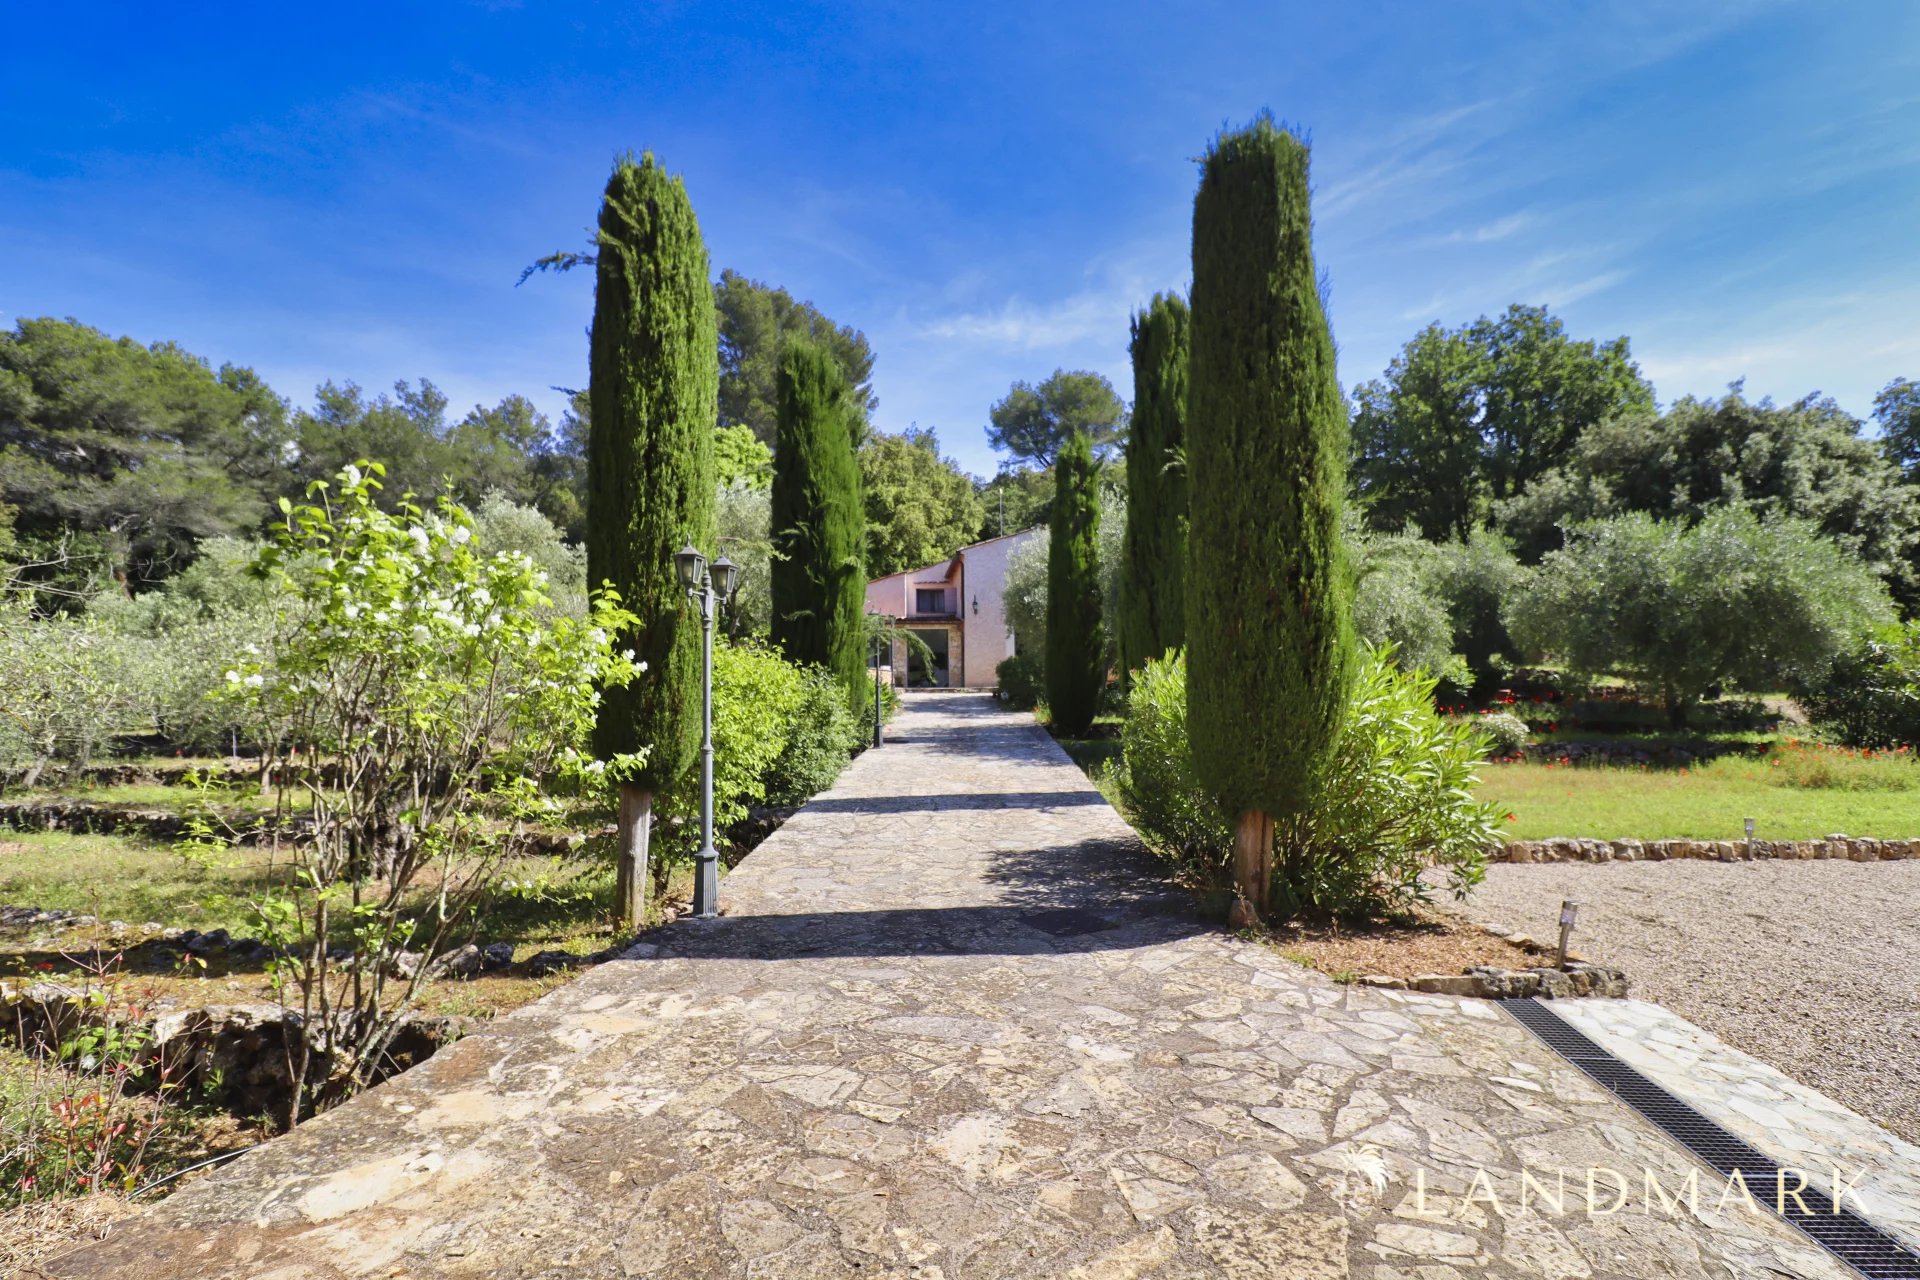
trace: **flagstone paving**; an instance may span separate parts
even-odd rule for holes
[[[1676,1189],[1698,1166],[1488,1004],[1341,987],[1192,916],[1126,827],[1043,732],[978,695],[909,696],[889,746],[868,753],[725,880],[728,919],[682,923],[405,1074],[180,1192],[99,1244],[49,1266],[49,1275],[108,1277],[836,1277],[1324,1280],[1453,1280],[1458,1277],[1839,1277],[1840,1266],[1774,1218],[1719,1199],[1703,1175],[1699,1212],[1647,1213],[1641,1195],[1647,1173]],[[1581,1202],[1590,1166],[1621,1171],[1631,1194],[1618,1213],[1588,1214]],[[1565,1204],[1519,1207],[1523,1168],[1550,1189],[1566,1174]]]

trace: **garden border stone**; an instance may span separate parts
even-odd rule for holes
[[[1857,838],[1838,833],[1822,839],[1792,841],[1667,839],[1654,840],[1553,837],[1547,839],[1510,841],[1492,850],[1491,860],[1512,863],[1561,862],[1656,861],[1683,859],[1728,861],[1779,860],[1843,860],[1866,862],[1920,858],[1920,839]]]
[[[1459,974],[1420,974],[1404,979],[1383,975],[1366,975],[1357,980],[1361,986],[1486,999],[1528,998],[1626,997],[1631,981],[1622,969],[1593,963],[1580,956],[1569,953],[1564,969],[1549,964],[1518,969],[1492,965],[1472,965]],[[1498,925],[1469,920],[1464,922],[1525,951],[1546,955],[1552,950],[1532,937]]]

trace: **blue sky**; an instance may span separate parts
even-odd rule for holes
[[[533,257],[582,243],[613,154],[649,148],[686,178],[715,263],[785,286],[872,339],[881,427],[930,426],[970,470],[991,471],[985,411],[1010,383],[1064,367],[1102,370],[1128,395],[1127,315],[1156,289],[1185,287],[1195,158],[1215,131],[1267,108],[1313,135],[1318,251],[1347,386],[1371,377],[1424,322],[1460,323],[1515,302],[1548,303],[1581,336],[1626,335],[1663,401],[1746,377],[1750,393],[1789,399],[1820,388],[1863,416],[1876,388],[1920,366],[1920,5],[1705,3],[1063,3],[1008,6],[400,3],[380,5],[9,5],[0,44],[0,323],[50,312],[252,366],[299,403],[326,377],[378,387],[428,375],[461,407],[521,391],[558,416],[557,385],[584,384],[590,275],[513,280]]]

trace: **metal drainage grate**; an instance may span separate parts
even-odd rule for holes
[[[1788,1196],[1784,1213],[1779,1210],[1780,1165],[1712,1121],[1610,1053],[1534,998],[1500,1000],[1501,1006],[1542,1041],[1726,1179],[1738,1172],[1756,1200],[1770,1204],[1785,1220],[1869,1280],[1920,1280],[1920,1257],[1849,1208],[1838,1207],[1806,1177],[1805,1212]]]

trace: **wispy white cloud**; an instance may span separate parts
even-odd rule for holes
[[[1487,244],[1506,240],[1521,232],[1532,228],[1539,223],[1539,217],[1530,211],[1518,211],[1473,228],[1455,231],[1443,237],[1440,242],[1448,244]]]
[[[965,308],[921,320],[914,326],[922,337],[1013,351],[1035,351],[1064,348],[1099,339],[1111,345],[1116,334],[1124,335],[1131,312],[1170,284],[1165,271],[1155,271],[1155,264],[1179,260],[1183,246],[1139,247],[1094,263],[1086,269],[1082,286],[1047,299],[1018,291],[990,305]]]
[[[1770,303],[1735,321],[1716,311],[1711,324],[1694,323],[1698,318],[1684,314],[1635,335],[1636,356],[1664,401],[1686,394],[1714,394],[1731,381],[1746,379],[1749,393],[1788,401],[1817,390],[1833,395],[1854,414],[1866,415],[1874,392],[1897,375],[1920,375],[1920,333],[1904,322],[1920,309],[1920,287],[1834,290],[1817,286],[1778,293]]]

